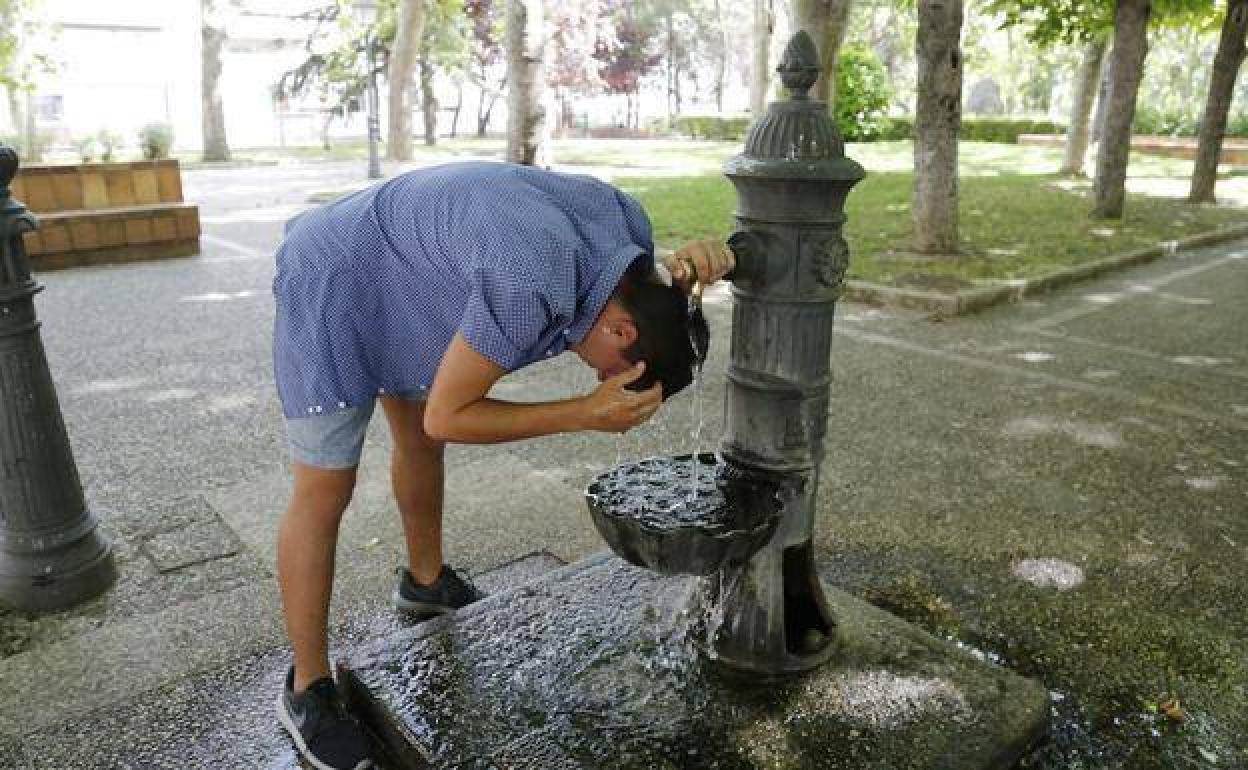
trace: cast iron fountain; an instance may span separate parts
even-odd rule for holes
[[[845,156],[842,142],[823,102],[810,100],[807,94],[819,75],[817,50],[804,31],[788,45],[778,71],[792,99],[774,104],[749,132],[743,153],[728,161],[726,172],[738,191],[737,231],[729,240],[739,262],[732,275],[734,302],[722,462],[709,469],[724,497],[709,520],[679,516],[689,507],[708,504],[694,499],[672,510],[636,509],[652,480],[632,484],[633,494],[618,494],[642,465],[614,470],[591,485],[588,495],[596,526],[615,551],[630,562],[660,571],[707,575],[703,599],[723,603],[723,622],[707,642],[714,659],[729,667],[765,677],[805,671],[826,661],[835,652],[835,625],[812,561],[813,512],[828,412],[833,316],[849,257],[842,233],[844,201],[851,187],[865,176],[861,166]]]
[[[841,231],[845,197],[864,171],[847,157],[824,104],[807,98],[819,61],[812,39],[800,32],[787,46],[779,71],[793,98],[770,105],[725,171],[738,190],[737,232],[729,240],[737,256],[724,438],[718,452],[653,458],[615,468],[596,479],[586,492],[594,524],[615,553],[583,559],[437,620],[426,622],[356,651],[339,670],[350,699],[379,738],[395,767],[655,770],[856,768],[1009,768],[1047,727],[1049,703],[1044,687],[987,664],[846,593],[823,587],[815,570],[812,545],[815,501],[828,415],[833,315],[849,256]]]

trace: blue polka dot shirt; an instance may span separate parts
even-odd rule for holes
[[[467,162],[415,170],[303,214],[289,222],[276,258],[274,368],[278,391],[286,417],[305,417],[358,406],[382,394],[427,389],[454,334],[459,331],[472,348],[507,371],[559,353],[584,338],[631,262],[653,255],[651,225],[638,202],[601,180],[503,163]]]

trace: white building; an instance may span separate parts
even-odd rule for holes
[[[54,143],[63,146],[103,130],[115,131],[132,147],[139,127],[160,121],[173,127],[176,148],[191,150],[201,147],[201,0],[44,0],[41,11],[45,24],[37,44],[52,60],[54,72],[39,76],[31,102],[38,119],[38,129]],[[276,101],[273,90],[282,74],[305,60],[304,46],[313,24],[300,15],[321,4],[313,0],[248,0],[246,7],[230,13],[222,83],[229,142],[235,147],[311,144],[320,140],[321,113],[315,100],[293,103]],[[335,124],[335,134],[362,134],[364,121],[358,118]],[[8,132],[15,131],[9,118]]]

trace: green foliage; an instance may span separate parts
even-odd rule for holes
[[[1241,138],[1248,137],[1248,112],[1239,112],[1229,117],[1226,132],[1226,136]]]
[[[1012,119],[976,118],[962,121],[959,138],[968,141],[998,142],[1012,144],[1017,143],[1019,134],[1064,134],[1065,127],[1052,121],[1021,119]]]
[[[894,116],[889,119],[888,124],[885,129],[876,139],[881,141],[898,140],[908,140],[913,138],[914,134],[914,120],[912,116]],[[968,121],[963,120],[963,126]]]
[[[868,141],[878,138],[888,130],[889,119],[887,113],[891,97],[891,90],[886,70],[872,51],[866,47],[855,43],[841,48],[838,62],[835,113],[835,120],[842,138],[848,141]]]
[[[1199,126],[1199,121],[1196,115],[1190,112],[1181,110],[1162,110],[1145,104],[1137,107],[1131,131],[1136,134],[1172,136],[1196,136]]]
[[[98,143],[100,150],[100,157],[102,162],[110,162],[114,160],[116,152],[123,144],[124,141],[122,136],[116,132],[106,129],[101,129],[97,134],[95,138]]]
[[[173,142],[173,129],[168,123],[158,122],[145,124],[138,132],[138,143],[144,159],[150,160],[163,159],[169,157]]]
[[[1116,3],[1112,0],[987,0],[984,9],[987,13],[1000,15],[1003,19],[1002,26],[1022,26],[1027,28],[1027,36],[1032,41],[1046,46],[1060,43],[1071,44],[1083,42],[1112,33]],[[1208,26],[1218,13],[1212,0],[1152,0],[1151,17],[1155,24]]]
[[[738,141],[744,139],[752,121],[751,117],[747,116],[724,117],[720,116],[680,116],[673,121],[672,129],[678,133],[694,139],[705,139]]]
[[[960,140],[1016,144],[1020,134],[1061,134],[1065,132],[1065,126],[1051,121],[1004,118],[976,118],[962,120],[959,135]],[[882,140],[900,140],[913,138],[914,132],[913,118],[909,116],[891,118],[888,128],[876,138]]]
[[[81,163],[92,163],[95,159],[97,150],[96,139],[92,135],[74,140],[73,143],[74,148],[78,155]]]

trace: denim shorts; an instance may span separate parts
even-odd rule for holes
[[[376,405],[376,398],[363,405],[305,417],[285,418],[291,460],[304,465],[324,469],[349,469],[359,465],[367,429]],[[428,398],[427,389],[413,389],[390,394],[408,401],[423,402]]]

